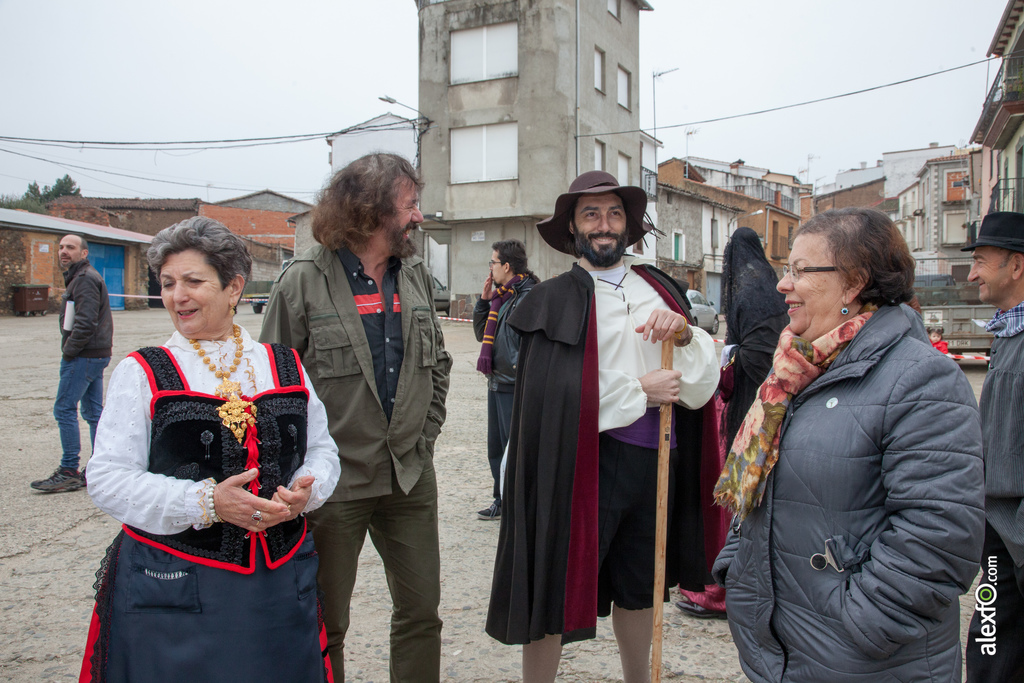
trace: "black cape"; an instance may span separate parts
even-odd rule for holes
[[[577,264],[570,271],[535,286],[508,321],[522,336],[515,389],[500,530],[486,632],[505,644],[523,644],[544,638],[548,634],[562,634],[562,643],[592,638],[596,634],[598,557],[598,367],[593,278]],[[666,587],[677,584],[694,591],[711,582],[705,559],[700,499],[701,413],[676,406],[679,463],[675,471],[675,499],[668,534]],[[648,265],[632,267],[662,295],[668,307],[692,320],[684,291],[666,274]]]

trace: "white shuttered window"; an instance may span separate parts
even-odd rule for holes
[[[618,153],[617,178],[619,185],[630,185],[629,166],[630,158],[624,154]]]
[[[619,66],[617,72],[617,103],[626,109],[630,109],[630,73]]]
[[[451,183],[458,183],[513,179],[518,176],[518,123],[504,123],[451,129]]]
[[[511,22],[455,31],[451,31],[451,83],[455,84],[518,75],[518,53],[517,22]]]

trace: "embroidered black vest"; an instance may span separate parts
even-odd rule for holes
[[[191,391],[168,350],[162,347],[148,347],[131,354],[147,372],[153,392],[151,440],[148,471],[166,476],[196,481],[212,477],[218,482],[245,471],[254,463],[246,444],[251,443],[248,432],[242,444],[223,423],[216,409],[225,402],[218,396]],[[259,393],[251,399],[255,407],[256,424],[247,428],[258,441],[258,497],[271,499],[279,485],[287,487],[293,475],[304,461],[307,429],[307,393],[295,351],[278,344],[267,344],[276,388]],[[242,573],[252,573],[258,547],[262,546],[268,567],[275,568],[289,559],[304,537],[307,527],[302,516],[257,534],[250,534],[246,529],[224,522],[199,530],[193,528],[171,535],[153,534],[125,524],[126,531],[137,539],[189,560]]]

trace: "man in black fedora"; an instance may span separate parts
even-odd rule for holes
[[[973,264],[968,279],[979,284],[981,300],[999,309],[986,328],[995,335],[990,352],[990,366],[984,382],[980,403],[986,476],[986,528],[979,583],[975,593],[976,609],[970,625],[966,656],[967,682],[972,683],[994,683],[1024,680],[1024,650],[1019,646],[1024,640],[1024,214],[1012,212],[995,212],[984,217],[977,240],[962,250],[973,251]]]
[[[623,253],[645,236],[646,193],[639,187],[620,186],[608,172],[592,171],[580,175],[558,199],[552,216],[536,225],[542,237],[552,248],[580,259],[569,272],[538,284],[507,321],[521,336],[497,555],[486,632],[506,644],[523,644],[523,678],[530,683],[556,679],[562,644],[595,637],[597,617],[611,614],[626,683],[647,680],[653,620],[653,597],[659,404],[674,403],[673,456],[667,582],[697,587],[708,582],[699,509],[700,408],[711,398],[720,376],[711,337],[691,325],[684,291],[666,274]],[[661,369],[661,340],[672,340],[675,346],[673,369]]]

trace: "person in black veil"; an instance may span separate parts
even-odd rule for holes
[[[726,312],[727,332],[725,342],[727,356],[723,355],[723,366],[732,365],[733,384],[731,397],[726,400],[725,443],[728,450],[761,385],[771,369],[773,357],[781,332],[789,322],[785,297],[776,288],[779,278],[765,256],[763,246],[757,234],[751,228],[739,227],[725,247],[722,283],[722,305]]]
[[[718,462],[703,462],[701,489],[705,536],[705,553],[708,558],[715,558],[724,546],[731,516],[726,510],[713,504],[711,493],[730,447],[762,383],[772,368],[773,357],[781,332],[789,322],[785,298],[776,288],[779,278],[767,259],[759,237],[751,228],[739,227],[725,247],[722,283],[722,306],[726,313],[727,330],[722,360],[723,369],[720,387],[714,398],[716,409],[722,413],[718,426],[719,443]],[[703,592],[681,590],[682,600],[676,603],[678,608],[690,616],[701,618],[725,618],[725,589],[710,583]]]

